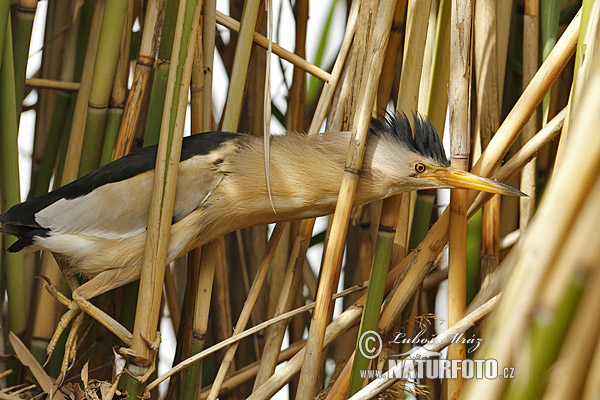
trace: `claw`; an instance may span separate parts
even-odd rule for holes
[[[141,383],[145,383],[152,374],[156,369],[156,356],[161,340],[161,336],[160,331],[157,331],[155,340],[151,341],[146,338],[142,335],[140,335],[142,339],[151,350],[152,350],[153,354],[152,360],[146,372],[141,376],[137,376],[128,371],[127,372],[131,377]],[[138,362],[142,361],[147,361],[136,353],[133,349],[129,348],[120,348],[119,351],[122,355],[131,359]]]

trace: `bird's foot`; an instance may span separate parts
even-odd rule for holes
[[[46,277],[42,277],[45,281],[45,288],[54,298],[62,304],[68,307],[68,311],[62,316],[56,329],[48,345],[47,349],[48,359],[49,359],[55,348],[59,338],[72,320],[75,319],[67,340],[61,371],[66,372],[68,366],[75,356],[76,352],[78,333],[83,321],[83,311],[99,322],[123,341],[126,345],[131,346],[132,334],[119,323],[107,314],[95,306],[88,300],[79,294],[76,289],[72,294],[73,300],[69,299],[57,289],[55,285]]]
[[[161,340],[161,335],[160,331],[156,331],[156,336],[154,341],[150,341],[142,335],[140,335],[143,340],[150,349],[153,355],[150,365],[143,375],[139,376],[134,375],[130,374],[131,377],[142,383],[146,382],[147,380],[156,369],[156,357],[159,347]],[[142,363],[147,360],[141,356],[131,348],[120,348],[119,351],[122,355],[140,363]]]

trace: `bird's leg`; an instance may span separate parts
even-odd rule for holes
[[[82,310],[104,326],[127,345],[130,346],[132,341],[132,334],[116,320],[106,313],[94,305],[88,300],[76,291],[72,295],[74,301],[80,310]]]

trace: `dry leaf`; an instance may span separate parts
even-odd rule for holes
[[[11,331],[9,334],[9,340],[14,350],[17,357],[22,364],[30,369],[32,373],[42,389],[47,394],[52,394],[54,400],[65,400],[61,392],[57,391],[54,387],[55,380],[48,376],[47,374],[35,358],[18,337]]]

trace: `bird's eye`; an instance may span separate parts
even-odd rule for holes
[[[421,163],[417,163],[415,166],[415,171],[418,173],[423,173],[426,169],[425,165]]]

